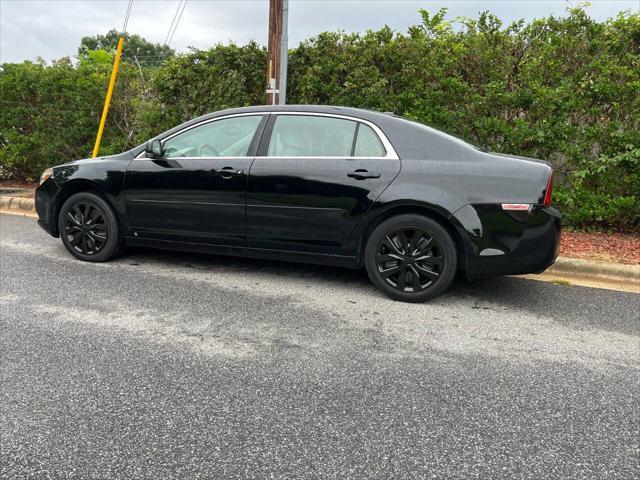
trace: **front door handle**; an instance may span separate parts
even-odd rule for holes
[[[380,178],[380,173],[378,172],[369,172],[368,170],[364,169],[358,169],[354,171],[347,174],[348,177],[353,178],[357,180],[370,179]]]
[[[215,173],[218,173],[221,177],[226,178],[231,178],[238,175],[243,175],[244,171],[240,169],[236,169],[232,167],[225,167]]]

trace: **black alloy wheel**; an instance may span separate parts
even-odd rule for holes
[[[364,262],[368,275],[376,287],[393,299],[410,302],[421,302],[442,293],[451,285],[457,270],[457,254],[454,241],[451,236],[441,224],[431,218],[414,214],[404,214],[386,220],[376,227],[367,240]]]
[[[379,242],[376,255],[376,263],[378,271],[387,284],[400,291],[418,293],[428,288],[439,280],[444,261],[441,248],[433,236],[423,229],[416,227],[401,227],[385,235]]]
[[[83,192],[72,195],[63,205],[58,218],[58,227],[62,241],[65,247],[72,255],[81,260],[93,262],[100,262],[108,260],[120,253],[122,244],[119,226],[116,215],[108,203],[99,195],[89,192]]]
[[[78,252],[85,255],[95,255],[106,245],[109,233],[106,224],[104,215],[97,206],[84,202],[78,202],[73,205],[64,218],[64,229],[63,233],[66,237],[69,244]]]

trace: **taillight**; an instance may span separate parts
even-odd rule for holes
[[[550,206],[552,198],[553,182],[553,172],[551,172],[546,189],[543,202],[545,206]]]

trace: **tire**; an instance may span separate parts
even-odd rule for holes
[[[454,280],[457,269],[457,256],[455,244],[448,232],[441,224],[431,218],[414,214],[403,214],[386,220],[376,227],[367,240],[364,263],[369,277],[374,285],[390,298],[406,302],[422,302],[443,293]]]
[[[115,213],[108,203],[101,197],[93,193],[87,192],[82,192],[73,195],[66,200],[61,209],[58,219],[58,227],[61,239],[66,249],[75,257],[83,261],[92,262],[102,262],[107,261],[119,255],[122,249],[122,241],[119,224]]]

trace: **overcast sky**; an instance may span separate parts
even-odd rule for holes
[[[480,11],[490,10],[506,22],[520,18],[530,19],[550,15],[564,15],[568,5],[577,5],[577,1],[555,0],[522,1],[518,0],[473,1],[461,0],[440,1],[420,0],[408,1],[402,0],[290,0],[290,46],[321,31],[341,29],[360,32],[388,25],[397,30],[406,31],[407,27],[419,22],[418,8],[423,8],[434,12],[443,6],[448,8],[450,18],[461,16],[475,17]],[[0,0],[0,62],[18,62],[39,57],[49,60],[75,54],[82,36],[102,34],[113,28],[121,29],[127,6],[128,0]],[[252,39],[264,45],[267,37],[268,0],[189,0],[170,47],[182,52],[190,46],[203,49],[220,42],[244,43]],[[163,43],[180,0],[134,0],[128,28],[129,32],[138,34],[153,42]],[[621,10],[640,11],[640,0],[592,0],[588,12],[593,18],[602,19],[614,16]]]

